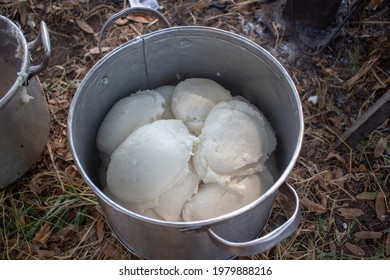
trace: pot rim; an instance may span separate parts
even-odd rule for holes
[[[28,74],[27,75],[27,71],[29,66],[28,49],[28,45],[26,40],[22,32],[18,26],[13,22],[4,16],[0,15],[0,21],[6,22],[7,26],[7,32],[11,38],[12,37],[17,40],[18,46],[15,52],[15,57],[21,59],[22,64],[19,72],[17,72],[18,76],[11,88],[7,92],[0,100],[0,109],[6,105],[14,96],[17,93],[18,89],[26,83]]]
[[[225,221],[248,211],[256,206],[271,196],[287,179],[298,159],[303,140],[304,128],[304,122],[303,111],[300,102],[300,98],[297,89],[290,76],[280,62],[266,50],[257,44],[242,36],[231,32],[211,27],[199,26],[180,26],[178,27],[171,27],[155,31],[148,34],[142,35],[135,38],[126,43],[119,46],[110,52],[105,56],[113,55],[122,49],[127,47],[135,42],[147,37],[177,30],[191,31],[206,31],[212,33],[217,33],[223,36],[231,36],[242,41],[246,44],[250,45],[267,57],[269,63],[281,74],[285,77],[287,83],[290,87],[294,96],[294,100],[297,104],[299,123],[300,130],[298,134],[297,145],[295,149],[290,162],[281,175],[269,189],[261,196],[247,205],[229,213],[209,219],[190,222],[175,222],[156,219],[144,216],[140,214],[131,211],[115,202],[110,198],[90,179],[77,156],[74,142],[73,124],[75,105],[80,97],[82,89],[94,74],[95,70],[99,68],[106,61],[105,57],[101,58],[88,72],[77,89],[70,107],[68,118],[68,130],[69,146],[76,165],[81,175],[86,182],[98,196],[98,198],[103,200],[112,207],[117,210],[136,219],[153,224],[177,228],[188,229],[195,229]]]

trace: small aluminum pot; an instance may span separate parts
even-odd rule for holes
[[[7,17],[0,16],[0,75],[1,79],[0,86],[0,189],[5,187],[15,181],[27,171],[35,162],[42,152],[46,144],[49,132],[50,124],[50,118],[47,105],[41,93],[41,89],[35,76],[46,68],[51,52],[49,36],[45,23],[41,21],[39,34],[36,39],[28,43],[20,29],[11,21]],[[39,46],[43,46],[44,56],[42,63],[38,65],[30,65],[30,52]]]
[[[192,26],[168,28],[141,36],[113,50],[99,61],[89,72],[79,86],[72,102],[68,119],[68,135],[71,152],[80,173],[96,195],[112,230],[127,249],[138,255],[148,259],[226,259],[238,256],[259,254],[271,248],[292,234],[296,229],[300,220],[299,200],[294,189],[285,182],[297,159],[301,146],[303,134],[303,116],[299,96],[293,83],[285,69],[264,49],[243,37],[213,28]],[[236,95],[242,95],[263,111],[272,124],[277,134],[278,145],[275,154],[279,176],[272,187],[262,196],[248,205],[225,215],[206,220],[194,222],[170,222],[149,218],[130,211],[118,204],[103,193],[98,174],[99,164],[99,153],[96,146],[96,135],[103,118],[117,100],[143,89],[153,89],[163,85],[174,84],[191,77],[208,78],[214,80]],[[276,196],[279,190],[285,193],[295,206],[292,214],[285,223],[272,232],[257,238],[269,219]]]

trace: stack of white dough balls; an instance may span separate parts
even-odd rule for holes
[[[99,174],[104,193],[115,202],[132,211],[147,217],[174,222],[189,222],[210,219],[232,212],[256,200],[273,185],[274,181],[270,171],[269,157],[276,147],[275,132],[262,112],[241,96],[233,97],[229,91],[210,79],[189,78],[174,86],[168,85],[151,90],[139,91],[117,101],[104,118],[97,135],[97,146],[100,153],[101,163]]]

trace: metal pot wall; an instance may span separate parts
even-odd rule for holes
[[[226,259],[238,255],[254,255],[265,251],[274,246],[293,233],[297,227],[300,218],[299,200],[294,189],[285,182],[298,157],[303,137],[303,117],[299,96],[291,79],[283,67],[266,51],[252,42],[238,35],[212,28],[194,26],[169,28],[141,36],[115,49],[99,61],[88,73],[78,88],[71,105],[68,121],[68,134],[71,151],[79,171],[87,183],[93,189],[113,231],[126,248],[138,255],[150,259]],[[252,203],[231,213],[211,219],[197,222],[170,222],[149,218],[130,211],[116,203],[103,193],[98,174],[99,164],[99,153],[96,146],[96,135],[103,118],[116,101],[141,89],[150,89],[169,84],[176,84],[180,81],[192,77],[209,78],[219,83],[235,95],[242,95],[263,111],[272,124],[277,134],[278,145],[275,154],[279,177],[271,188],[263,195]],[[294,211],[285,223],[272,232],[257,238],[268,221],[278,190],[287,194],[295,205]]]
[[[20,29],[11,21],[7,17],[0,16],[0,75],[1,79],[0,86],[0,189],[5,187],[15,181],[27,171],[35,162],[41,153],[45,146],[49,132],[50,118],[47,105],[41,93],[41,89],[35,76],[46,68],[51,53],[49,35],[45,23],[41,22],[40,29],[40,33],[34,41],[27,43],[25,38]],[[42,63],[38,65],[30,65],[30,52],[42,44],[44,51],[44,58]]]

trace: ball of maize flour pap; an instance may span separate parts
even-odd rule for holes
[[[195,193],[197,193],[200,180],[190,162],[189,167],[189,171],[185,178],[172,186],[168,191],[162,194],[155,200],[138,203],[125,203],[124,205],[129,209],[137,213],[153,218],[159,217],[159,218],[167,221],[178,222],[183,221],[182,216],[182,210],[184,203],[188,201]]]
[[[164,99],[158,92],[150,90],[144,90],[123,98],[116,102],[106,115],[98,130],[97,139],[97,146],[100,152],[108,156],[110,156],[117,147],[137,128],[161,118],[164,111],[163,105],[164,103]]]
[[[197,194],[188,202],[184,205],[183,212],[184,221],[189,222],[209,219],[230,213],[254,201],[262,195],[273,183],[272,175],[265,169],[261,172],[250,175],[233,180],[227,185],[223,185],[216,183],[207,183],[200,186]]]
[[[123,201],[131,203],[137,203],[156,199],[162,194],[168,191],[171,187],[185,178],[189,171],[189,163],[192,153],[193,146],[197,139],[196,137],[190,134],[187,128],[181,120],[159,120],[152,123],[144,125],[133,132],[126,139],[112,154],[110,163],[107,172],[107,184],[110,191],[115,197],[120,197]]]
[[[188,127],[190,131],[196,135],[199,135],[207,115],[212,108],[220,101],[229,101],[233,99],[230,92],[217,83],[209,79],[197,78],[191,78],[183,81],[178,84],[175,89],[172,98],[172,112],[177,119],[181,119]]]
[[[275,132],[269,121],[264,114],[264,113],[242,96],[234,96],[233,99],[237,101],[242,101],[246,103],[250,108],[251,109],[251,113],[250,113],[253,117],[257,119],[258,122],[264,122],[264,125],[266,133],[268,144],[268,149],[267,153],[270,154],[275,150],[277,143],[276,139]]]
[[[195,168],[204,183],[217,182],[221,184],[228,183],[232,177],[239,176],[249,175],[262,170],[269,154],[276,148],[276,140],[273,131],[269,136],[265,127],[265,120],[261,115],[245,102],[234,100],[229,102],[220,102],[211,110],[206,119],[202,132],[199,136],[200,144],[196,146],[193,158]]]

